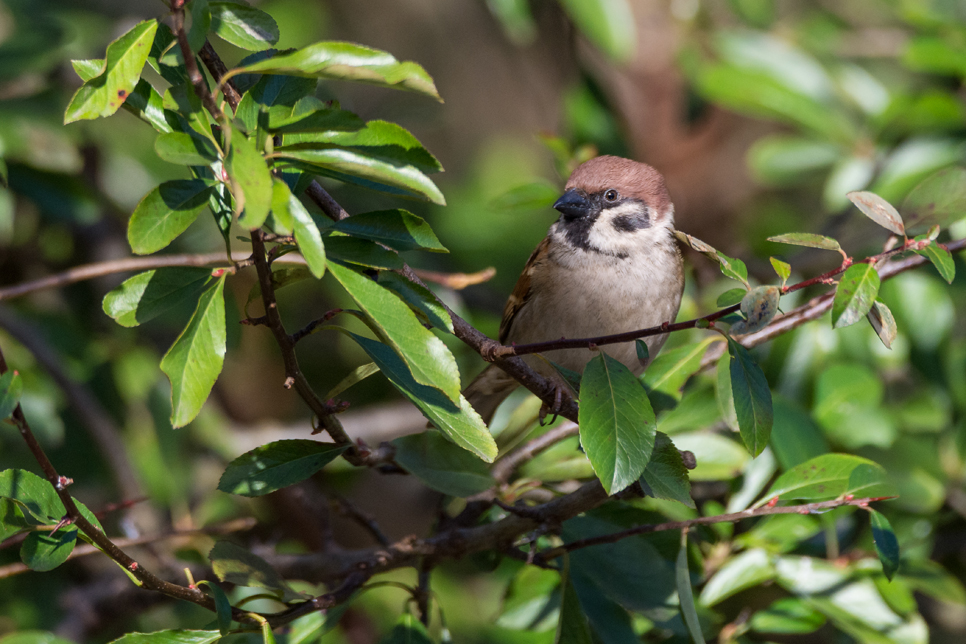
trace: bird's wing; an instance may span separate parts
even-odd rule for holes
[[[523,271],[506,303],[499,331],[499,342],[505,343],[509,335],[513,323],[519,311],[524,307],[531,297],[532,293],[532,275],[546,261],[550,250],[551,239],[549,235],[538,245],[529,258]]]

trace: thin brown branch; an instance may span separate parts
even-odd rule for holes
[[[148,535],[136,538],[113,539],[114,544],[120,548],[151,544],[170,539],[200,535],[218,536],[253,529],[258,522],[251,517],[238,519],[224,523],[202,528],[171,531],[163,534],[153,535]],[[30,570],[24,563],[16,563],[0,567],[0,579],[23,573]],[[68,561],[100,552],[98,548],[89,544],[84,544],[75,547],[68,557]],[[3,545],[5,545],[14,539],[8,539]]]
[[[425,281],[442,285],[455,290],[461,290],[469,286],[480,284],[490,280],[496,275],[496,270],[493,266],[474,273],[445,273],[421,269],[412,269],[415,274]]]
[[[334,493],[332,496],[340,514],[353,520],[364,529],[381,545],[385,547],[389,546],[391,542],[382,530],[374,517],[361,509],[347,499]]]
[[[230,107],[235,111],[241,100],[241,96],[234,84],[230,81],[224,84],[221,83],[221,79],[228,70],[209,42],[206,39],[205,43],[199,52],[200,57],[215,81],[221,89]]]
[[[173,30],[183,57],[188,76],[196,93],[208,111],[220,121],[222,116],[221,110],[211,93],[204,76],[198,66],[193,52],[191,51],[184,25],[185,16],[184,11],[185,0],[171,0],[171,5],[173,24]]]
[[[537,557],[545,562],[579,549],[599,545],[614,543],[632,536],[663,531],[688,529],[695,526],[737,522],[743,519],[778,514],[815,514],[835,508],[845,506],[868,507],[869,503],[890,499],[896,497],[879,497],[853,498],[849,495],[841,499],[790,506],[764,506],[739,512],[698,518],[691,520],[641,525],[614,533],[578,540],[538,553]]]
[[[578,435],[578,425],[574,422],[565,422],[531,440],[497,460],[491,471],[493,478],[499,483],[506,483],[515,470],[523,463],[531,459],[544,450],[567,438]]]

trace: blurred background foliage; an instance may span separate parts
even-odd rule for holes
[[[604,152],[651,162],[668,177],[679,228],[745,260],[756,282],[774,283],[768,256],[791,260],[797,277],[809,277],[837,266],[838,256],[824,251],[795,252],[764,240],[770,235],[800,230],[835,236],[855,258],[881,251],[886,233],[851,210],[845,192],[868,188],[897,205],[926,174],[966,160],[966,5],[958,0],[787,0],[461,0],[270,0],[257,4],[280,24],[280,47],[298,47],[324,38],[357,41],[421,63],[434,78],[445,103],[339,82],[324,83],[319,93],[364,117],[397,121],[413,132],[447,169],[436,179],[449,205],[409,204],[430,222],[451,254],[406,257],[418,268],[471,272],[494,266],[497,277],[483,285],[439,294],[483,331],[495,337],[502,305],[529,253],[555,218],[549,207],[576,160]],[[904,569],[893,583],[849,566],[851,553],[872,551],[868,525],[853,509],[709,529],[700,547],[706,573],[729,561],[744,576],[727,589],[705,587],[698,606],[709,623],[747,631],[748,610],[808,591],[731,553],[829,555],[836,571],[876,585],[791,607],[805,612],[791,620],[779,604],[756,614],[745,637],[799,642],[922,642],[921,613],[935,642],[961,642],[966,634],[966,343],[963,279],[948,287],[930,266],[884,283],[881,296],[895,314],[900,334],[889,352],[864,324],[833,332],[826,320],[803,327],[755,351],[776,395],[772,449],[753,462],[718,419],[714,371],[694,377],[676,408],[661,415],[659,428],[697,456],[693,493],[701,515],[746,507],[774,473],[830,450],[863,455],[884,465],[901,492],[900,500],[883,505],[903,547]],[[168,384],[156,365],[191,312],[175,309],[138,331],[117,326],[101,312],[100,300],[123,276],[103,278],[0,303],[0,339],[9,362],[24,374],[24,410],[54,461],[77,481],[75,492],[91,508],[147,496],[133,511],[142,526],[199,526],[252,514],[261,520],[254,539],[291,549],[314,547],[319,528],[305,517],[297,490],[250,502],[212,492],[225,462],[268,438],[305,435],[308,411],[280,386],[283,370],[269,334],[237,324],[255,276],[244,275],[228,282],[229,349],[224,371],[202,416],[182,431],[169,427]],[[107,43],[140,19],[163,15],[161,3],[142,1],[5,0],[0,6],[0,146],[10,182],[0,192],[0,288],[87,263],[129,255],[124,233],[128,214],[151,186],[180,175],[154,154],[154,133],[129,115],[62,126],[64,107],[79,83],[68,59],[100,57]],[[129,628],[146,630],[207,621],[197,607],[157,603],[153,596],[110,608],[97,603],[102,590],[126,582],[107,560],[90,557],[49,573],[0,578],[0,633],[45,628],[79,641],[106,641]],[[446,565],[433,580],[455,639],[466,642],[550,642],[554,636],[552,584],[528,569],[504,592],[520,565],[472,559]],[[430,527],[439,499],[409,479],[332,469],[325,482],[367,508],[395,538]],[[372,443],[421,428],[424,421],[381,378],[370,378],[346,393],[348,432]],[[362,596],[326,642],[370,642],[389,631],[405,599],[387,587]],[[317,391],[326,392],[364,359],[358,348],[335,334],[317,334],[300,345],[303,367]],[[693,255],[682,319],[709,311],[728,284],[704,258]],[[107,411],[124,453],[113,455],[89,429],[60,377],[81,384]],[[294,329],[340,303],[305,281],[280,292],[280,307]],[[330,182],[325,185],[350,213],[395,206],[396,199]],[[1,466],[32,469],[32,461],[12,426],[0,424]],[[221,243],[209,221],[201,221],[172,245],[176,252],[207,252]],[[154,551],[161,570],[203,561],[211,541],[186,541],[178,560]],[[637,617],[632,629],[650,640],[686,641],[683,629]],[[367,545],[370,538],[351,522],[334,516],[337,538],[348,547]],[[482,365],[472,352],[447,338],[468,378]],[[130,513],[114,513],[105,521],[116,534],[129,529]],[[230,66],[246,54],[221,41],[213,43]],[[0,564],[16,561],[16,547],[0,548]],[[702,335],[673,337],[665,352]],[[528,471],[550,477],[537,459]],[[128,479],[112,460],[129,461]]]

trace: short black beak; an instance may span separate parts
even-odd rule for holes
[[[569,218],[580,218],[585,217],[593,213],[594,208],[592,203],[582,194],[575,189],[569,189],[554,203],[553,208],[557,210]]]

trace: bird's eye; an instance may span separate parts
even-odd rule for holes
[[[606,191],[604,195],[604,199],[609,202],[613,202],[617,201],[619,197],[619,192],[613,189],[611,189]]]

